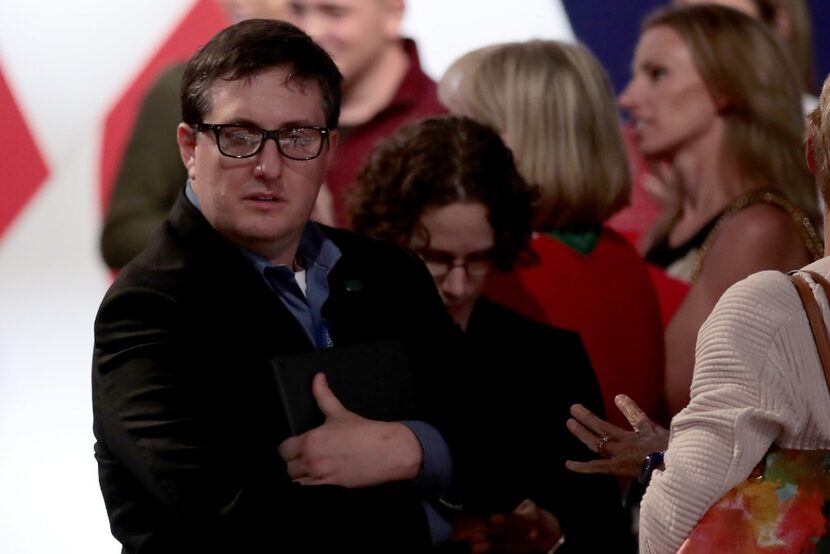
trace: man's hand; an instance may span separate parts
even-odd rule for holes
[[[410,429],[401,423],[376,421],[364,418],[346,409],[329,388],[324,373],[317,373],[312,384],[312,392],[325,418],[325,422],[320,426],[301,435],[287,439],[278,448],[279,454],[287,464],[289,477],[302,484],[333,484],[351,488],[372,486],[391,481],[414,479],[420,470],[423,455],[420,443]]]
[[[485,522],[467,527],[455,536],[454,540],[469,543],[471,554],[526,554],[548,552],[563,537],[557,517],[540,508],[531,499],[525,499],[512,513],[493,515]]]
[[[587,446],[604,458],[587,462],[567,461],[565,466],[572,471],[582,473],[599,473],[610,474],[622,477],[636,478],[639,474],[643,460],[650,452],[667,449],[669,432],[650,420],[634,401],[627,396],[622,394],[615,397],[615,404],[626,417],[634,431],[627,431],[599,418],[582,405],[576,404],[571,407],[572,418],[566,424],[569,430]]]

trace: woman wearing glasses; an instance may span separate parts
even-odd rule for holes
[[[511,154],[495,131],[469,119],[449,117],[426,120],[403,129],[375,149],[359,177],[353,200],[353,228],[361,233],[408,247],[423,259],[453,320],[463,329],[469,350],[467,362],[456,375],[465,386],[465,404],[458,410],[469,418],[466,454],[457,463],[466,489],[465,512],[482,518],[474,525],[457,524],[457,539],[510,552],[545,552],[557,544],[564,532],[569,551],[625,551],[631,543],[618,502],[615,481],[599,476],[565,475],[564,461],[573,456],[583,459],[591,454],[564,429],[570,404],[579,401],[602,411],[602,402],[597,383],[578,334],[536,323],[481,296],[487,276],[530,260],[532,205],[536,192],[518,173]],[[603,533],[595,533],[594,521],[603,521]],[[528,539],[529,530],[537,529],[535,540]]]

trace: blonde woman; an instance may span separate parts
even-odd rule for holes
[[[802,91],[802,109],[805,116],[816,106],[812,24],[806,0],[673,0],[674,6],[683,6],[705,4],[718,4],[738,10],[764,23],[773,33],[789,54],[791,64],[796,71],[790,75]],[[659,217],[664,203],[671,200],[671,190],[667,190],[665,184],[648,172],[655,170],[650,168],[634,144],[635,129],[626,125],[626,135],[631,145],[631,163],[636,173],[632,194],[631,206],[618,214],[608,223],[642,248],[648,231]],[[658,278],[657,285],[664,321],[669,321],[688,290],[688,286],[655,273]]]
[[[659,10],[646,20],[633,62],[633,77],[621,96],[621,105],[630,112],[637,131],[639,147],[675,188],[678,201],[657,229],[647,257],[692,284],[690,290],[666,330],[667,396],[673,415],[688,404],[698,331],[720,297],[730,286],[753,273],[767,269],[790,271],[821,257],[824,249],[812,223],[817,217],[816,187],[804,163],[801,139],[804,127],[798,85],[779,43],[763,24],[735,10],[713,4]],[[622,404],[638,432],[626,431],[598,419],[585,411],[577,411],[568,426],[587,444],[609,458],[592,462],[581,469],[633,475],[648,452],[665,450],[667,431],[651,424],[641,411],[627,402]]]
[[[806,314],[791,281],[780,272],[763,271],[735,284],[725,293],[700,331],[690,404],[672,421],[672,438],[665,456],[665,470],[656,471],[642,503],[640,526],[640,551],[646,554],[675,553],[709,507],[739,482],[744,481],[772,444],[784,449],[811,450],[830,450],[830,396]],[[824,85],[819,107],[811,115],[807,149],[808,163],[815,173],[826,205],[830,191],[830,79]],[[820,513],[822,503],[813,498],[804,503],[798,517],[782,524],[790,529],[807,522],[819,536],[826,530],[826,515]],[[805,537],[798,532],[768,537],[779,552],[807,552],[794,542]],[[814,278],[802,273],[811,285],[826,325],[830,318],[825,295]],[[826,256],[804,268],[830,278],[830,259]],[[733,534],[755,533],[744,528],[748,519],[736,518]],[[791,498],[799,494],[798,488],[788,491]],[[825,224],[825,242],[830,236],[830,228]]]
[[[439,84],[439,98],[453,112],[479,120],[497,129],[512,150],[522,177],[541,188],[532,246],[541,263],[509,273],[493,273],[485,288],[485,294],[495,301],[545,323],[580,332],[599,381],[606,409],[613,421],[621,424],[625,421],[613,406],[614,394],[626,393],[655,415],[662,410],[663,351],[661,322],[656,297],[645,264],[633,248],[618,234],[605,225],[605,221],[628,202],[631,180],[611,85],[601,65],[584,47],[553,41],[534,41],[496,45],[473,51],[453,63]]]
[[[671,413],[677,413],[687,402],[697,331],[722,293],[735,282],[752,273],[764,269],[790,270],[821,256],[821,246],[811,222],[817,220],[817,201],[813,182],[802,162],[800,139],[804,127],[798,85],[779,43],[761,23],[735,10],[715,5],[699,5],[660,11],[647,20],[636,51],[631,80],[620,96],[620,105],[629,112],[636,129],[639,149],[674,190],[675,201],[655,227],[645,258],[691,284],[691,289],[666,329],[666,376],[667,396]]]

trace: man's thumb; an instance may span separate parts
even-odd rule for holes
[[[327,379],[325,374],[321,372],[315,375],[312,384],[312,393],[319,407],[326,419],[327,419],[345,410],[343,406],[331,390],[328,385]]]

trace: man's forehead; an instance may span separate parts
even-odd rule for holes
[[[241,86],[254,87],[264,86],[271,87],[275,86],[303,94],[320,94],[320,87],[318,81],[312,77],[297,75],[291,65],[280,65],[271,67],[240,77],[234,78],[234,74],[230,72],[217,79],[212,88],[215,90],[217,86],[223,83],[236,83]]]
[[[229,114],[240,112],[265,111],[276,113],[309,123],[320,124],[319,118],[324,117],[320,87],[316,80],[309,78],[296,76],[287,68],[276,67],[236,79],[230,79],[230,74],[217,80],[210,89],[210,114],[222,113]]]

